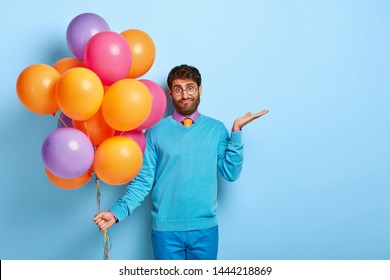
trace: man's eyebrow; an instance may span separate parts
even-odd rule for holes
[[[192,82],[190,83],[185,84],[185,86],[192,86],[190,85],[195,86],[195,83]],[[180,85],[173,85],[173,87],[183,87]]]

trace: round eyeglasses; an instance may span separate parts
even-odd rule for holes
[[[180,86],[175,86],[172,90],[172,94],[176,96],[180,96],[186,91],[188,95],[194,95],[196,92],[198,88],[193,85],[190,85],[185,88],[185,89]]]

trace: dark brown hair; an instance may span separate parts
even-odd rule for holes
[[[169,88],[171,88],[173,80],[178,79],[189,79],[195,81],[198,87],[201,85],[201,75],[198,69],[192,66],[191,66],[183,64],[182,65],[174,67],[169,73],[168,75],[167,82]]]

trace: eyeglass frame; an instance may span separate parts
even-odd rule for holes
[[[187,94],[191,96],[195,95],[195,94],[199,89],[200,88],[196,86],[192,84],[183,89],[183,87],[178,85],[174,86],[171,90],[172,95],[176,96],[180,96],[183,95],[184,91],[188,93]],[[187,90],[191,87],[194,87],[194,91],[195,92],[191,93]],[[180,89],[180,94],[179,92],[175,92],[176,89]]]

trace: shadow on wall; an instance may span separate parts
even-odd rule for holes
[[[167,105],[166,110],[163,116],[163,118],[164,118],[173,114],[174,110],[173,103],[172,105],[171,99],[168,92],[168,88],[169,87],[165,86],[163,88],[166,95],[167,101]]]

